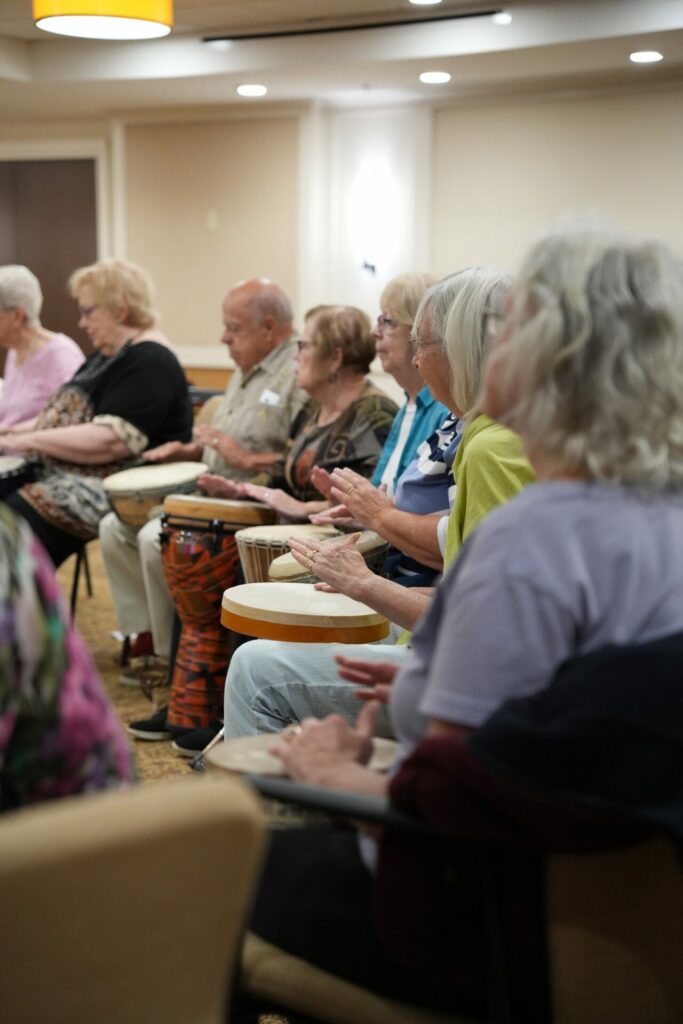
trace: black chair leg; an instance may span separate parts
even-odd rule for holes
[[[82,550],[83,556],[83,563],[85,574],[87,593],[89,597],[93,596],[92,582],[88,557],[87,546],[85,543]]]
[[[72,619],[75,618],[78,592],[78,586],[80,577],[81,565],[84,553],[84,545],[76,551],[76,562],[72,584],[70,601],[71,615]]]

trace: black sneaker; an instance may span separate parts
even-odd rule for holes
[[[175,733],[170,730],[167,725],[167,717],[168,707],[164,706],[157,711],[153,716],[145,720],[141,720],[130,723],[127,728],[128,733],[139,739],[151,741],[164,741],[172,739]]]
[[[222,728],[222,722],[217,724],[196,729],[176,738],[172,745],[173,749],[183,757],[191,758],[205,750],[205,749]]]

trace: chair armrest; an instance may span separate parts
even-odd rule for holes
[[[387,797],[376,797],[304,784],[288,779],[248,774],[244,776],[246,782],[254,787],[262,796],[285,803],[294,803],[306,808],[322,811],[334,816],[354,819],[412,832],[428,830],[423,822],[394,810]]]

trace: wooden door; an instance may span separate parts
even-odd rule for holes
[[[44,298],[41,320],[48,329],[66,333],[79,343],[87,354],[92,350],[87,337],[78,327],[78,314],[75,302],[67,294],[66,283],[71,272],[78,267],[93,262],[97,257],[95,163],[93,159],[17,161],[0,161],[0,264],[16,263],[28,266],[40,280]]]

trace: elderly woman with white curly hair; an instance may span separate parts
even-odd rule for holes
[[[0,399],[0,433],[18,425],[25,430],[42,410],[49,397],[72,376],[86,359],[78,344],[65,334],[51,331],[43,326],[40,319],[43,302],[42,290],[38,279],[27,267],[20,265],[0,266],[0,347],[8,350],[4,374],[4,386]]]
[[[519,432],[539,480],[490,515],[475,529],[439,586],[430,610],[415,634],[409,658],[391,686],[391,712],[403,756],[411,754],[422,739],[446,734],[454,740],[481,725],[508,700],[542,694],[564,660],[611,645],[644,644],[683,632],[683,263],[658,244],[628,242],[601,229],[582,227],[550,234],[533,249],[523,267],[487,367],[482,407],[489,416]],[[359,850],[348,831],[316,838],[307,830],[278,834],[270,850],[251,926],[266,939],[329,970],[391,995],[458,1008],[458,991],[444,992],[401,965],[383,948],[372,912],[372,883],[363,884]],[[307,721],[290,741],[276,749],[292,777],[327,787],[380,794],[388,791],[391,781],[365,768],[371,749],[372,705],[366,705],[355,730],[334,715],[323,721]],[[346,932],[330,952],[325,937],[339,899],[344,901]],[[301,892],[307,893],[305,924],[301,925]]]

